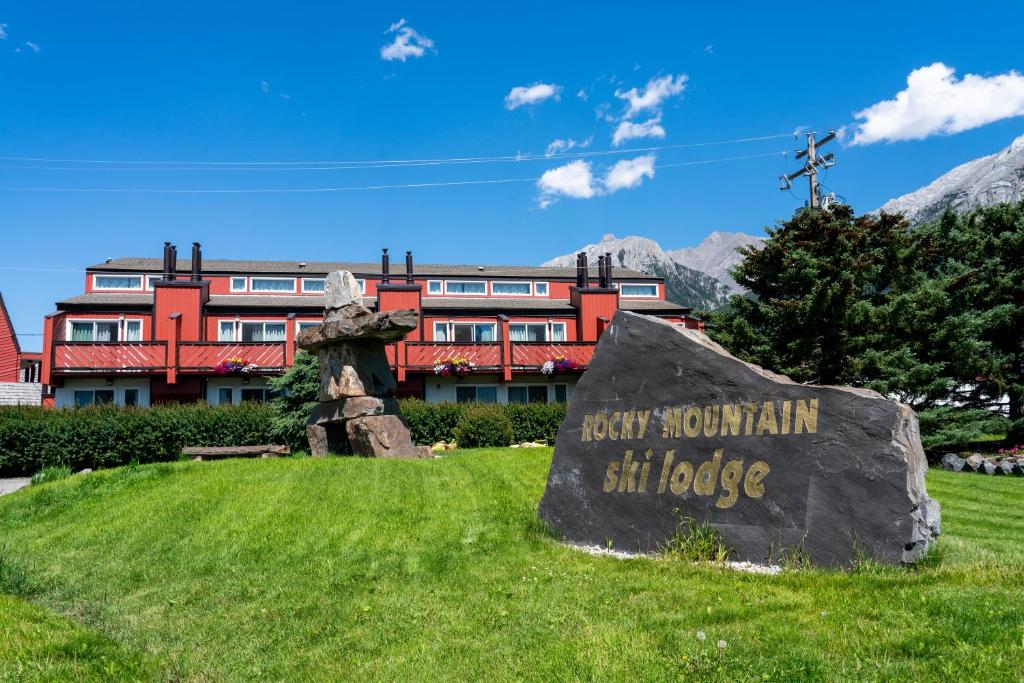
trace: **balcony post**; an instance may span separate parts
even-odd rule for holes
[[[178,342],[180,338],[181,326],[181,312],[175,312],[168,316],[172,322],[173,332],[169,337],[167,341],[167,384],[176,384],[177,380],[178,364]]]
[[[395,345],[396,378],[398,382],[402,382],[406,381],[407,368],[404,362],[403,364],[403,358],[406,354],[406,344],[404,340],[399,340]]]
[[[296,352],[295,313],[290,313],[287,315],[286,330],[285,355],[285,366],[290,368],[294,365]]]
[[[59,312],[45,316],[41,359],[40,382],[45,385],[54,385],[52,374],[55,359],[56,325],[62,323],[64,319],[64,314]]]
[[[500,328],[501,360],[503,381],[508,382],[512,380],[512,356],[510,335],[509,328],[509,319],[507,315],[499,314]]]

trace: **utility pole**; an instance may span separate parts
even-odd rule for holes
[[[830,153],[823,156],[818,156],[818,150],[836,137],[835,131],[830,130],[828,134],[820,140],[816,141],[814,132],[807,132],[807,147],[796,152],[795,159],[807,158],[805,165],[798,171],[788,175],[783,175],[779,177],[781,181],[780,190],[785,191],[790,190],[792,186],[791,182],[803,175],[808,176],[810,195],[810,208],[820,208],[820,198],[817,176],[818,170],[829,168],[835,164],[834,154]]]

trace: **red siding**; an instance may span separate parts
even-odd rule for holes
[[[175,313],[181,313],[180,330],[180,341],[197,341],[202,339],[202,319],[203,307],[208,297],[206,286],[201,284],[196,286],[164,285],[157,284],[155,288],[154,307],[154,338],[158,340],[169,340],[175,333],[175,326],[169,315]]]
[[[1,294],[0,296],[0,381],[7,382],[14,382],[18,380],[19,361],[20,347]]]

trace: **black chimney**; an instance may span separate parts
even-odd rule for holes
[[[390,277],[389,271],[390,269],[390,259],[387,248],[383,248],[381,260],[381,270],[382,276],[381,280],[382,284],[388,284]]]
[[[605,274],[606,285],[607,289],[612,287],[612,258],[610,252],[606,252],[605,257],[605,262],[606,276]]]
[[[413,260],[412,251],[406,251],[406,284],[413,284]]]
[[[172,280],[176,279],[177,267],[177,254],[176,245],[171,244],[170,249],[170,257],[169,261],[170,267],[169,271],[170,275],[168,279]]]
[[[193,242],[191,261],[191,280],[194,282],[200,282],[202,278],[202,263],[201,246],[199,242]]]
[[[170,260],[170,242],[164,242],[163,253],[163,280],[170,280],[171,276],[172,268]]]
[[[578,286],[581,288],[585,288],[589,286],[589,273],[588,258],[586,252],[580,252],[579,256],[578,279]]]
[[[608,258],[604,255],[599,255],[598,272],[599,288],[604,289],[608,288],[606,263]]]

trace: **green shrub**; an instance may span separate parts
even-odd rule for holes
[[[506,447],[512,443],[513,435],[513,427],[507,411],[504,406],[492,404],[468,404],[454,430],[455,441],[461,448],[490,447]]]
[[[454,431],[469,404],[447,403],[428,403],[419,399],[409,398],[400,400],[400,412],[407,422],[414,442],[423,445],[431,445],[440,441],[454,441]]]
[[[484,412],[489,415],[503,413],[511,425],[511,437],[501,446],[529,441],[544,441],[553,446],[559,428],[566,415],[566,404],[562,403],[542,404],[544,403],[495,405],[464,403],[427,403],[418,399],[409,398],[400,400],[400,410],[408,425],[415,444],[431,445],[440,441],[455,441],[461,446],[470,447],[457,438],[455,431],[467,410],[482,405],[493,410]]]
[[[1011,423],[1006,417],[986,409],[971,409],[942,406],[923,410],[917,412],[919,420],[923,446],[930,450],[942,448],[953,450],[970,445],[992,435],[1001,436],[1011,430]]]
[[[271,402],[272,413],[272,429],[275,443],[289,445],[294,450],[303,450],[307,448],[306,432],[306,422],[319,399],[320,383],[319,363],[315,355],[302,351],[296,355],[294,364],[283,376],[268,379],[268,385],[281,394]]]
[[[531,404],[510,404],[506,406],[513,428],[513,442],[518,443],[529,441],[544,441],[553,446],[558,430],[566,415],[567,407],[565,403],[533,403]]]
[[[69,410],[22,406],[0,408],[0,476],[30,475],[49,467],[67,467],[74,472],[86,468],[112,467],[135,461],[142,463],[178,460],[184,446],[210,446],[253,445],[274,442],[271,406],[250,403],[234,406],[211,407],[203,403],[146,408],[121,408],[114,406],[101,406]]]

